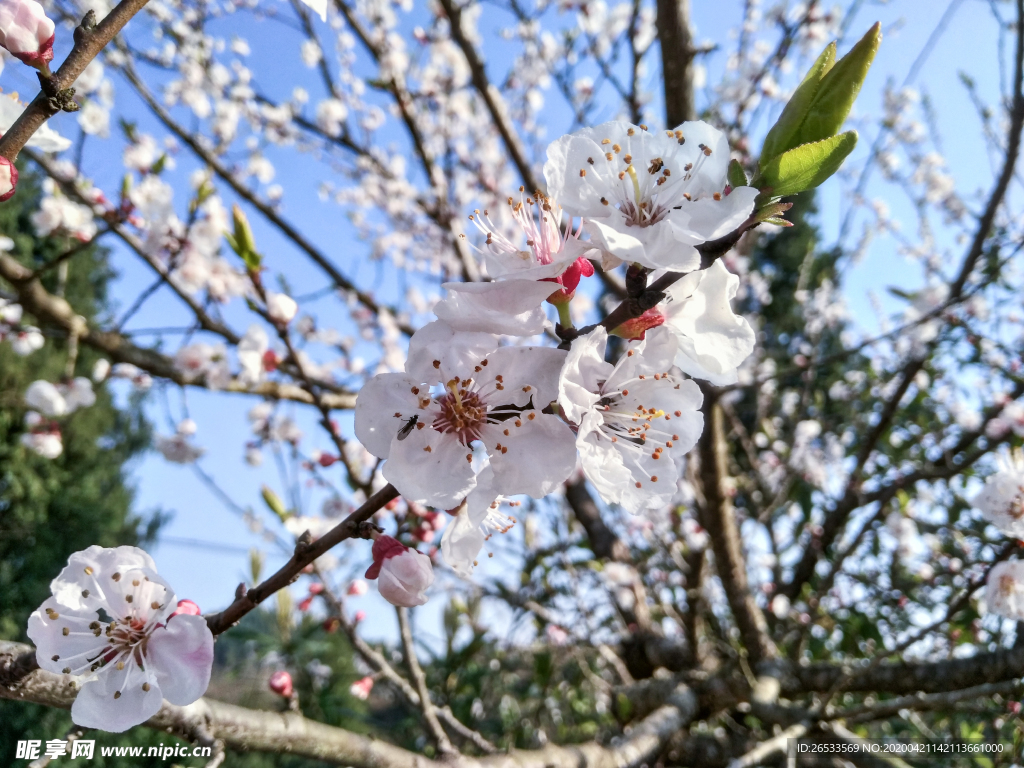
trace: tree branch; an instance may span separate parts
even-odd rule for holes
[[[441,755],[446,756],[458,755],[458,751],[453,747],[439,721],[427,685],[426,677],[418,660],[410,626],[408,609],[403,607],[396,608],[405,660],[417,689],[420,710]]]
[[[692,72],[692,64],[695,53],[690,26],[690,0],[657,0],[657,14],[656,23],[661,50],[663,85],[667,128],[672,128],[686,121],[695,119],[695,109]]]
[[[300,537],[291,559],[274,574],[259,585],[237,597],[234,602],[223,611],[205,617],[213,634],[219,634],[235,624],[244,616],[274,593],[294,582],[299,576],[304,568],[342,541],[361,535],[361,524],[367,521],[380,509],[399,496],[398,490],[389,484],[369,497],[364,504],[354,511],[340,523],[311,544],[306,536]]]
[[[58,100],[52,97],[71,88],[77,79],[89,64],[126,24],[135,15],[146,5],[147,0],[122,0],[96,27],[90,26],[96,15],[88,13],[74,33],[75,42],[71,52],[57,71],[44,83],[44,87],[0,140],[0,155],[13,162],[29,140],[45,121],[62,110]]]
[[[754,666],[778,654],[768,635],[767,623],[749,588],[745,561],[734,509],[727,486],[728,468],[728,446],[725,438],[723,409],[717,402],[717,394],[711,386],[701,386],[705,399],[703,409],[705,420],[704,430],[698,444],[701,487],[705,499],[700,506],[702,526],[707,530],[715,552],[715,565],[742,640]]]

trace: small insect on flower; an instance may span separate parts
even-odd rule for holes
[[[398,432],[397,437],[398,441],[404,441],[412,431],[418,422],[418,415],[413,415]]]

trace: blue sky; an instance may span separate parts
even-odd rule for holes
[[[152,555],[176,591],[210,611],[229,602],[238,582],[248,577],[249,548],[258,547],[267,554],[266,574],[285,560],[274,547],[246,529],[237,516],[186,467],[166,463],[158,454],[149,454],[133,468],[140,512],[160,507],[175,513]],[[964,196],[990,186],[990,164],[980,137],[979,120],[957,76],[962,69],[974,77],[983,96],[993,103],[998,95],[998,71],[995,63],[996,29],[986,2],[953,0],[953,16],[914,83],[930,94],[951,172]],[[871,120],[881,113],[881,92],[887,80],[902,83],[946,8],[924,0],[908,0],[880,5],[866,3],[849,25],[850,38],[841,44],[841,53],[876,20],[882,21],[886,36],[850,123],[861,130],[861,141],[853,160],[864,156],[876,133]],[[249,427],[244,414],[258,399],[190,390],[187,395],[188,414],[200,425],[196,441],[208,450],[201,465],[238,504],[265,512],[258,491],[263,482],[281,490],[271,455],[258,470],[241,461]],[[351,279],[372,280],[375,268],[366,258],[368,245],[356,241],[341,209],[318,198],[317,180],[327,178],[324,168],[290,150],[268,155],[277,161],[277,182],[286,188],[283,214],[325,250]],[[222,22],[219,32],[227,35],[235,23],[253,47],[249,62],[263,88],[285,99],[295,83],[313,81],[298,59],[299,38],[275,22],[236,17]],[[920,269],[899,257],[891,240],[877,240],[863,261],[849,268],[845,294],[855,318],[868,331],[876,326],[867,298],[868,290],[882,294],[889,284],[912,289],[920,283]],[[296,294],[323,288],[327,283],[285,241],[250,212],[260,246],[271,268],[287,272]],[[743,2],[693,3],[696,39],[717,41],[727,51],[736,45],[727,32],[739,23]],[[120,153],[120,139],[105,140],[90,138],[86,146],[84,170],[113,192],[120,164],[106,162]],[[122,274],[114,293],[123,308],[154,278],[135,258],[115,246],[114,263]],[[824,231],[834,239],[848,203],[850,180],[835,178],[823,186],[819,200]],[[186,318],[173,297],[161,291],[130,324],[135,328],[175,326]],[[369,637],[392,636],[392,613],[370,609],[384,606],[373,591],[352,607],[366,608],[375,620],[365,628]],[[148,407],[159,432],[169,433],[168,406],[175,419],[183,413],[179,392],[171,391],[166,408],[163,396],[151,396]],[[868,191],[886,198],[909,234],[916,227],[912,210],[897,191],[883,187],[876,178]],[[124,83],[117,82],[119,111],[137,117],[140,129],[161,135]],[[29,94],[32,84],[23,71],[10,63],[0,77],[0,87]],[[188,174],[195,166],[183,150],[171,178],[179,190],[178,204],[185,199]],[[368,546],[359,543],[338,553],[356,574],[368,564]],[[327,448],[310,416],[294,409],[313,447]],[[708,83],[715,83],[725,61],[725,51],[708,56]],[[500,23],[485,14],[479,25],[482,36],[493,39]],[[232,307],[226,315],[240,331],[247,326],[243,307]],[[71,137],[77,133],[72,116],[59,116],[54,126]],[[341,322],[329,314],[338,304],[313,305],[326,323]],[[385,282],[380,288],[385,298],[397,298],[395,284]],[[339,415],[343,427],[350,434],[350,416]],[[221,548],[199,547],[186,541],[208,542]],[[562,129],[552,117],[551,139]]]

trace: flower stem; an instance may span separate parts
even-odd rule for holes
[[[570,300],[556,305],[559,317],[559,323],[565,328],[569,328],[573,326],[570,310]]]

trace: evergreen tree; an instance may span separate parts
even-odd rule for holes
[[[42,378],[57,382],[65,370],[68,344],[51,329],[43,328],[49,343],[26,357],[18,357],[7,343],[0,343],[0,639],[24,641],[28,616],[50,594],[49,583],[60,571],[71,553],[93,545],[143,544],[154,536],[162,518],[157,514],[145,521],[132,511],[134,493],[128,474],[127,464],[149,445],[149,427],[136,400],[126,409],[117,408],[108,389],[98,385],[96,405],[79,410],[62,423],[64,453],[54,461],[38,456],[20,443],[26,410],[22,397],[30,382]],[[91,321],[109,311],[107,287],[113,276],[105,249],[90,246],[67,261],[66,275],[58,268],[47,270],[43,281],[49,291],[61,289],[76,311]],[[74,245],[62,236],[36,237],[29,215],[37,209],[40,193],[38,180],[23,170],[17,196],[0,207],[0,233],[14,241],[12,255],[28,266],[39,267]],[[61,737],[71,724],[67,713],[0,699],[0,754],[13,757],[16,739]],[[97,356],[84,347],[76,360],[75,374],[88,376]],[[25,324],[36,321],[26,314]]]

